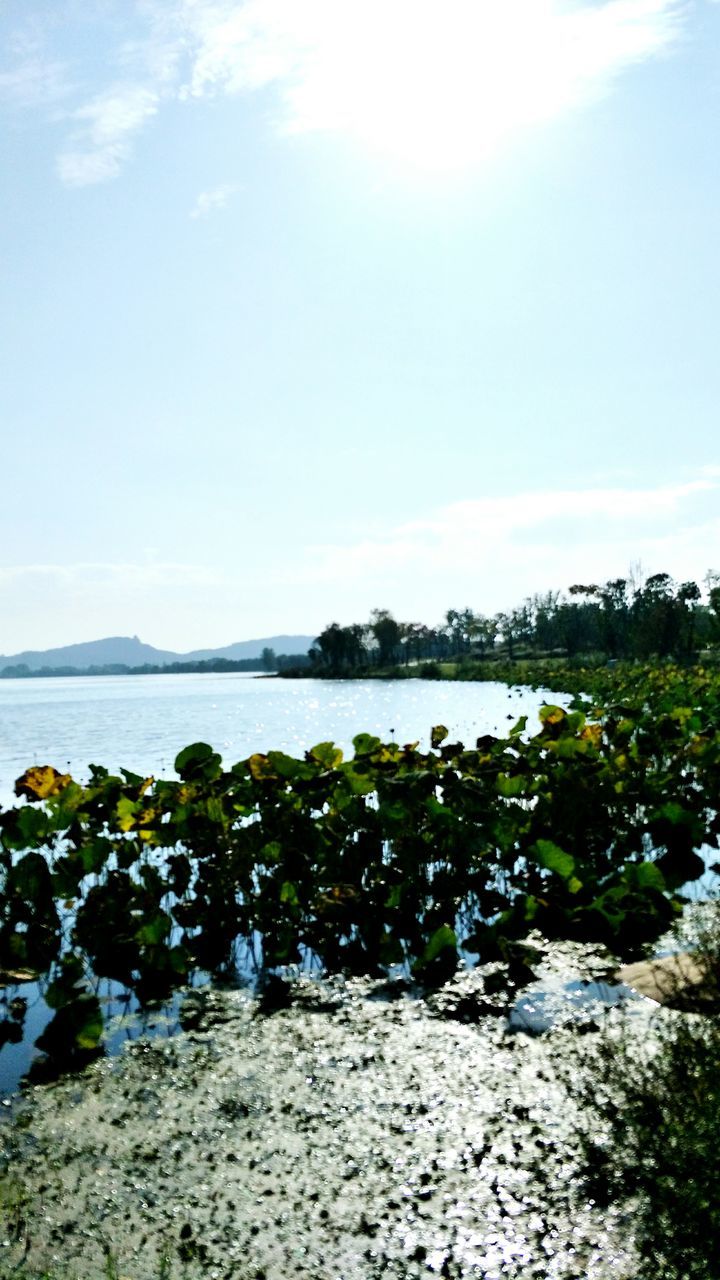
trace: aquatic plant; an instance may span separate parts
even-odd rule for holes
[[[174,761],[179,780],[144,778],[125,769],[117,776],[94,764],[85,785],[49,766],[30,768],[15,784],[21,804],[0,814],[0,967],[9,981],[36,975],[46,980],[45,999],[54,1013],[37,1046],[52,1056],[93,1052],[103,1032],[95,979],[110,978],[136,993],[141,1002],[164,997],[198,967],[215,973],[227,964],[236,940],[244,938],[265,970],[294,963],[310,953],[329,970],[378,973],[402,966],[424,982],[439,981],[457,966],[459,952],[484,959],[500,956],[532,927],[549,936],[603,941],[620,955],[633,955],[655,939],[682,908],[682,888],[705,873],[704,846],[718,847],[720,677],[713,673],[664,668],[596,679],[591,699],[570,712],[552,704],[541,707],[539,733],[529,736],[525,716],[503,737],[485,735],[471,748],[450,741],[443,725],[434,728],[429,752],[359,734],[349,760],[331,743],[319,743],[300,760],[277,751],[253,755],[227,769],[209,744],[192,743]],[[0,1043],[22,1035],[23,1002],[15,997],[0,1025]]]

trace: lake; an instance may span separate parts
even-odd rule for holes
[[[352,752],[352,738],[361,731],[402,742],[418,740],[427,749],[431,726],[443,722],[453,738],[472,745],[482,733],[503,733],[523,713],[539,728],[536,712],[544,699],[542,692],[509,688],[499,683],[447,682],[416,679],[397,681],[357,680],[339,682],[262,678],[250,673],[6,679],[0,681],[0,805],[14,804],[13,783],[30,765],[50,764],[84,782],[90,762],[117,771],[121,766],[145,775],[174,776],[173,763],[178,752],[192,741],[207,741],[230,765],[254,752],[276,749],[298,756],[320,741],[331,741]],[[547,701],[558,701],[558,695],[547,694]]]

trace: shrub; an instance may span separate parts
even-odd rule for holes
[[[620,1022],[610,1019],[591,1057],[591,1070],[583,1074],[583,1083],[569,1081],[584,1120],[580,1132],[585,1190],[601,1205],[625,1203],[634,1229],[638,1260],[634,1280],[712,1280],[720,1275],[720,1017],[717,1006],[704,1014],[661,1009],[649,1023],[627,1011]],[[717,994],[717,961],[720,950],[720,931],[700,938],[701,952]]]

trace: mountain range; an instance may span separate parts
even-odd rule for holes
[[[184,653],[161,650],[143,642],[137,637],[112,637],[39,651],[28,651],[6,656],[0,655],[0,668],[23,665],[31,670],[44,668],[69,667],[83,669],[108,665],[141,666],[145,664],[164,665],[176,662],[187,662],[220,659],[238,660],[259,658],[265,648],[272,649],[277,655],[286,654],[291,655],[306,654],[315,637],[304,635],[277,635],[263,638],[237,642],[221,648],[196,650]]]

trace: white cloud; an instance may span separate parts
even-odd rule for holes
[[[480,163],[518,134],[553,119],[602,92],[630,65],[655,56],[676,38],[685,6],[680,0],[609,0],[595,6],[551,0],[392,0],[248,0],[243,4],[208,4],[186,0],[181,12],[195,49],[184,94],[197,97],[218,92],[245,93],[275,85],[280,98],[279,126],[291,132],[342,131],[402,159],[435,168]]]
[[[58,157],[58,173],[64,183],[70,186],[82,186],[103,181],[116,176],[130,152],[130,139],[158,109],[159,95],[154,91],[138,84],[121,84],[108,89],[74,112],[72,118],[80,125],[72,134],[66,147]]]
[[[113,592],[125,589],[147,589],[162,586],[197,586],[220,585],[223,580],[218,570],[212,567],[174,562],[152,561],[145,563],[83,561],[69,564],[49,563],[25,564],[0,567],[0,589],[19,582],[42,579],[64,587],[95,589],[97,583],[101,582]]]
[[[0,71],[0,100],[4,100],[16,108],[33,108],[55,104],[70,94],[73,89],[67,78],[67,70],[65,64],[59,61],[47,61],[39,56],[31,56],[10,70]]]
[[[130,152],[130,141],[166,101],[269,91],[274,126],[283,133],[338,132],[407,163],[432,169],[479,166],[522,134],[579,107],[610,89],[619,75],[638,62],[657,57],[679,37],[688,8],[687,0],[604,0],[590,5],[579,0],[136,0],[132,8],[122,0],[110,0],[103,12],[116,15],[126,38],[104,53],[107,64],[120,69],[123,85],[98,94],[73,114],[79,129],[64,148],[57,167],[63,181],[75,186],[115,177]],[[30,65],[5,74],[7,94],[37,96],[42,72]],[[132,38],[126,36],[130,18],[134,24]]]
[[[626,573],[630,563],[641,560],[648,572],[665,571],[680,579],[702,580],[708,568],[720,566],[720,517],[716,514],[720,477],[707,467],[697,479],[650,489],[638,487],[546,491],[464,501],[442,507],[422,519],[391,527],[359,542],[310,547],[288,571],[288,580],[319,592],[330,588],[341,591],[344,597],[392,600],[397,608],[427,619],[453,602],[467,602],[488,612],[517,604],[526,595],[551,588],[565,588],[575,581],[603,580]],[[709,564],[715,552],[717,565]]]
[[[232,183],[226,183],[200,193],[190,214],[191,219],[205,218],[210,213],[224,209],[227,205],[230,198],[238,189],[238,184]]]

